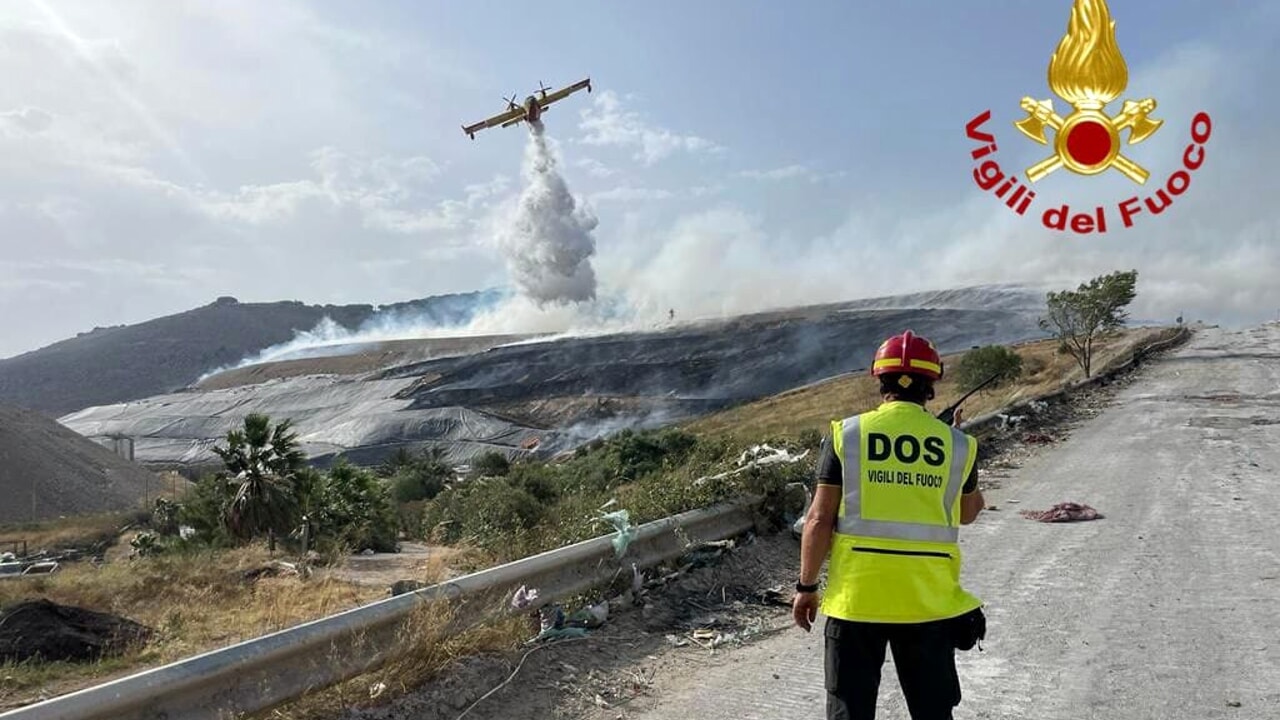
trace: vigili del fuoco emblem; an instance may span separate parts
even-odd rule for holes
[[[1053,154],[1025,169],[1028,183],[1037,183],[1061,167],[1082,176],[1092,176],[1114,169],[1138,185],[1145,185],[1151,172],[1122,152],[1126,144],[1132,146],[1150,138],[1165,122],[1152,116],[1158,104],[1153,97],[1124,100],[1118,114],[1110,115],[1105,107],[1126,92],[1129,79],[1128,66],[1116,40],[1115,23],[1105,0],[1074,0],[1067,28],[1050,59],[1047,74],[1049,89],[1071,107],[1064,115],[1058,113],[1051,98],[1022,97],[1020,107],[1027,115],[1013,123],[1022,134],[1041,145],[1052,145]],[[1152,196],[1127,198],[1116,205],[1121,225],[1131,228],[1139,214],[1158,215],[1173,204],[1173,199],[1188,189],[1192,173],[1204,162],[1204,146],[1212,130],[1208,114],[1200,111],[1191,121],[1191,143],[1183,154],[1181,166]],[[992,156],[998,149],[994,135],[981,129],[992,116],[988,109],[966,124],[966,135],[983,145],[970,153],[975,161],[988,158],[973,170],[975,182],[983,191],[990,191],[1018,215],[1024,215],[1038,194],[1012,175],[1006,175]],[[1045,209],[1041,221],[1046,228],[1082,233],[1107,232],[1108,210],[1101,205],[1090,212],[1075,213],[1065,204]]]

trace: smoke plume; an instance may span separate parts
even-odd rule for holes
[[[596,298],[596,275],[591,263],[596,244],[592,233],[599,221],[587,208],[579,207],[558,170],[541,122],[533,122],[523,164],[524,189],[515,210],[498,235],[499,245],[505,255],[512,280],[519,293],[539,306],[586,302]]]

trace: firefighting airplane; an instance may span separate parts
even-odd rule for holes
[[[516,104],[514,92],[511,98],[505,98],[509,108],[502,113],[470,126],[463,126],[464,133],[474,140],[476,131],[496,126],[507,127],[523,121],[536,122],[552,103],[565,98],[575,92],[584,88],[590,93],[592,88],[590,77],[550,94],[540,81],[540,96],[528,95],[522,105]]]

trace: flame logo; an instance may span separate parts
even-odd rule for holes
[[[1115,24],[1105,0],[1077,0],[1072,9],[1067,31],[1051,58],[1048,69],[1048,84],[1054,93],[1077,108],[1100,109],[1123,93],[1128,83],[1128,68],[1115,39]]]
[[[1057,114],[1050,99],[1040,101],[1025,96],[1020,104],[1027,117],[1014,123],[1018,130],[1037,143],[1048,144],[1045,128],[1054,130],[1054,155],[1027,169],[1026,174],[1031,183],[1062,167],[1081,175],[1094,175],[1113,168],[1138,184],[1144,184],[1150,173],[1121,154],[1121,131],[1129,129],[1128,145],[1136,144],[1153,134],[1164,122],[1149,117],[1156,107],[1155,99],[1126,100],[1120,113],[1112,118],[1102,109],[1126,90],[1129,71],[1115,39],[1115,24],[1105,0],[1074,0],[1067,30],[1051,57],[1048,69],[1048,85],[1054,93],[1072,105],[1074,111],[1064,118]]]

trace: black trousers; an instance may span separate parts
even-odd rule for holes
[[[961,693],[955,661],[955,644],[947,621],[907,624],[867,623],[828,618],[825,631],[825,667],[828,720],[874,720],[882,669],[888,647],[892,648],[894,663],[912,720],[953,720],[952,709],[960,703]]]

